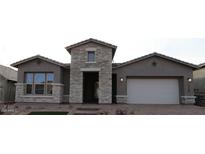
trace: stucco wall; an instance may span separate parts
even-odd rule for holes
[[[61,67],[53,64],[51,63],[46,62],[42,60],[35,59],[35,60],[30,61],[18,66],[18,83],[22,83],[24,82],[24,78],[25,72],[53,72],[54,74],[54,82],[57,83],[62,83],[61,78]]]
[[[123,95],[127,96],[127,85],[126,81],[127,77],[139,77],[137,78],[143,77],[141,78],[148,77],[153,77],[157,78],[161,77],[166,78],[177,78],[179,81],[180,91],[180,95],[183,96],[193,96],[194,92],[193,91],[193,81],[192,83],[188,83],[187,79],[193,77],[193,71],[190,67],[177,63],[158,57],[154,56],[156,57],[151,57],[142,61],[136,62],[138,63],[133,63],[120,68],[114,69],[113,68],[113,73],[117,73],[117,95],[123,96]],[[124,82],[120,82],[120,78],[124,78]],[[155,62],[156,66],[153,65],[153,62]]]
[[[83,71],[82,69],[86,68],[90,68],[99,69],[99,103],[111,103],[112,97],[112,49],[95,43],[88,43],[72,49],[71,54],[70,78],[70,102],[73,103],[82,103],[83,101]],[[94,49],[96,54],[96,63],[88,63],[87,60],[87,50],[89,50],[89,48]]]

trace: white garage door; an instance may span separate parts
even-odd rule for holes
[[[131,104],[179,104],[179,84],[177,79],[128,79],[127,81],[127,85],[128,103]]]

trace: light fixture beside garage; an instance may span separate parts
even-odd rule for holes
[[[190,92],[190,83],[192,82],[192,78],[187,78],[188,84],[189,82],[188,87],[188,92]]]
[[[124,80],[125,79],[121,77],[120,80],[120,82],[123,82]]]
[[[192,78],[188,78],[187,80],[190,84],[192,82]]]

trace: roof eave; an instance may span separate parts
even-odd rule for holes
[[[99,44],[100,44],[107,47],[112,48],[113,55],[113,57],[116,51],[117,47],[117,46],[104,42],[94,39],[90,38],[90,39],[85,40],[74,44],[66,47],[65,48],[70,54],[72,49],[87,43],[92,42]]]
[[[62,64],[59,62],[49,59],[48,58],[37,55],[38,56],[35,56],[22,60],[12,64],[10,66],[17,68],[18,68],[18,66],[27,62],[31,61],[35,59],[40,59],[49,63],[50,63],[63,67],[65,67],[64,64]]]
[[[65,47],[65,48],[71,55],[71,48]]]
[[[199,69],[201,69],[205,67],[205,63],[200,64],[198,65]]]

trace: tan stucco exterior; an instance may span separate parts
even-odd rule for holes
[[[153,56],[144,60],[133,63],[130,64],[125,66],[114,69],[113,68],[113,73],[117,74],[117,94],[121,97],[127,97],[127,81],[126,83],[127,78],[171,78],[178,79],[179,83],[179,88],[180,96],[192,96],[194,95],[193,86],[193,82],[189,83],[187,79],[189,78],[193,78],[192,72],[193,74],[193,68],[165,59],[161,58],[157,56]],[[124,80],[122,83],[119,78],[123,78]],[[155,65],[152,65],[154,61]]]

